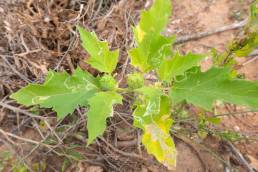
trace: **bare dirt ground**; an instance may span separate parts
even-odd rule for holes
[[[86,135],[84,109],[78,109],[75,113],[74,117],[70,116],[63,120],[61,125],[56,121],[54,113],[48,110],[28,109],[18,105],[8,99],[8,95],[30,82],[42,82],[48,69],[65,70],[71,73],[77,65],[96,74],[98,73],[83,62],[88,57],[84,50],[80,47],[78,35],[75,31],[75,26],[79,23],[87,28],[96,32],[101,38],[109,41],[113,48],[119,48],[123,51],[120,56],[120,64],[117,70],[118,76],[127,60],[126,50],[132,45],[132,33],[129,25],[137,22],[140,10],[148,7],[151,1],[139,0],[108,0],[104,1],[98,0],[85,1],[82,6],[79,0],[48,1],[44,0],[1,0],[0,5],[0,98],[4,103],[0,104],[0,128],[11,134],[7,135],[0,133],[0,152],[8,150],[15,155],[6,163],[3,171],[12,171],[13,165],[18,160],[25,164],[33,171],[70,171],[91,172],[112,171],[163,172],[169,171],[146,153],[139,143],[140,133],[131,126],[132,119],[128,105],[117,107],[117,113],[113,119],[108,122],[109,126],[103,138],[98,140],[94,145],[85,148]],[[252,0],[173,0],[173,15],[167,29],[167,34],[175,34],[179,37],[186,35],[213,30],[220,27],[244,20],[248,15],[249,6]],[[234,171],[247,171],[245,167],[220,140],[209,136],[203,141],[193,138],[187,138],[175,137],[178,155],[176,172],[223,172],[227,170],[227,162],[234,168]],[[226,31],[206,37],[176,45],[181,52],[207,53],[214,47],[220,52],[224,51],[231,40],[241,32],[241,28],[239,29]],[[222,124],[218,127],[231,129],[252,136],[258,135],[258,114],[250,112],[234,116],[228,116],[222,117]],[[254,141],[242,141],[235,144],[250,164],[258,171],[258,143]],[[257,56],[239,59],[239,73],[243,74],[247,79],[258,80],[258,60],[254,60]],[[220,113],[233,113],[243,109],[230,105],[218,108]],[[30,114],[35,111],[44,117],[43,122],[36,118],[31,118]],[[40,143],[43,139],[47,143],[55,143],[56,147],[49,147]],[[201,64],[207,69],[210,64],[210,58]],[[33,169],[33,164],[39,166]]]

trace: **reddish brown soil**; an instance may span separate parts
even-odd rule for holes
[[[87,55],[79,45],[78,37],[73,34],[76,22],[71,21],[79,14],[78,0],[71,0],[70,5],[66,1],[52,8],[50,14],[51,22],[46,22],[43,16],[33,8],[33,0],[32,5],[26,1],[19,0],[15,1],[3,0],[0,4],[0,54],[11,55],[7,58],[8,64],[4,58],[0,58],[0,99],[7,100],[10,93],[25,85],[28,81],[42,82],[47,70],[56,68],[70,72],[78,65],[96,74],[94,70],[84,63]],[[75,150],[86,157],[86,162],[72,163],[66,171],[94,172],[109,171],[164,172],[168,171],[145,152],[137,142],[139,140],[138,133],[131,125],[130,113],[127,106],[117,108],[120,115],[109,121],[109,126],[104,137],[108,144],[101,140],[92,146],[85,149],[84,145],[86,138],[84,124],[76,124],[72,117],[65,120],[64,124],[69,125],[69,121],[73,121],[74,129],[77,133],[69,132],[64,144],[59,148],[63,150],[71,143],[81,145]],[[173,0],[174,11],[167,29],[168,34],[175,34],[179,36],[188,35],[199,32],[212,30],[246,18],[251,0],[240,1],[224,0]],[[119,48],[123,51],[120,56],[120,66],[117,70],[118,74],[126,60],[126,49],[131,46],[132,36],[129,25],[136,22],[140,11],[146,4],[146,0],[114,1],[108,0],[98,9],[99,0],[92,0],[86,5],[89,9],[79,22],[89,29],[95,31],[102,39],[106,39],[112,44],[112,48]],[[175,172],[223,172],[226,168],[210,151],[216,152],[226,160],[235,162],[233,157],[223,150],[223,146],[218,139],[209,137],[202,141],[192,138],[203,145],[207,145],[207,149],[190,140],[175,138],[177,149],[177,167]],[[2,107],[0,111],[0,128],[12,133],[18,127],[18,132],[14,132],[21,137],[38,141],[42,139],[36,127],[40,128],[44,135],[50,132],[46,126],[37,125],[37,121],[31,121],[22,127],[18,126],[28,118]],[[176,47],[183,52],[207,53],[213,47],[222,52],[228,44],[242,29],[228,31],[185,43]],[[220,128],[229,128],[251,136],[258,134],[258,116],[254,112],[233,117],[223,117]],[[47,171],[58,171],[62,168],[64,157],[57,156],[53,153],[47,153],[48,149],[41,147],[25,159],[25,163],[32,164],[41,160],[47,163]],[[236,143],[237,147],[254,168],[258,169],[258,144],[254,141]],[[250,61],[253,56],[237,60],[243,66],[239,69],[239,73],[244,74],[247,79],[258,80],[258,60]],[[32,145],[22,141],[15,141],[14,147],[9,147],[0,141],[0,151],[9,149],[18,153],[20,157],[16,157],[9,162],[14,163],[16,159],[26,155],[32,150]],[[217,108],[222,113],[232,112],[242,109],[232,106]],[[231,164],[237,171],[247,171],[237,162]],[[131,155],[135,153],[147,157],[148,161],[144,162]],[[209,68],[211,59],[207,59],[202,65],[205,68]],[[45,115],[54,116],[54,114],[46,110],[39,111]],[[55,120],[50,120],[51,128],[58,124]],[[78,120],[86,120],[80,114],[76,113]],[[130,154],[129,156],[121,155],[118,149]],[[44,3],[39,3],[38,7],[44,10]],[[6,138],[0,134],[0,140]],[[10,170],[10,165],[6,167]]]
[[[245,18],[248,13],[248,6],[251,1],[241,1],[219,0],[210,1],[196,0],[197,1],[186,0],[182,1],[178,0],[174,0],[174,14],[169,30],[180,35],[191,34],[198,32],[213,30],[216,28],[232,23]],[[207,53],[213,47],[222,52],[224,51],[226,47],[239,32],[239,30],[231,30],[186,43],[178,48],[184,52],[191,51],[198,53]],[[225,128],[232,129],[251,135],[257,135],[257,129],[258,115],[255,113],[250,113],[234,117],[223,117],[223,121],[221,125]],[[258,60],[247,62],[256,57],[250,57],[246,58],[238,59],[239,64],[245,64],[239,69],[239,73],[244,74],[245,78],[252,80],[258,80],[257,72],[258,64]],[[178,154],[178,167],[176,171],[184,172],[187,171],[200,171],[201,164],[196,163],[192,158],[195,153],[182,155]],[[257,151],[258,145],[256,141],[251,141],[249,142],[243,142],[236,145],[246,157],[252,157],[249,159],[257,169]],[[222,164],[216,164],[214,159],[205,157],[205,154],[201,153],[201,155],[209,165],[211,171],[223,171]],[[237,109],[233,108],[229,109],[222,108],[224,113],[233,112],[237,110],[241,112],[241,109]],[[203,62],[203,68],[208,68],[210,65],[210,59]],[[207,143],[211,144],[215,144],[215,150],[218,150],[218,143],[213,141]],[[238,18],[233,14],[238,12],[242,15]],[[187,149],[181,149],[184,151],[188,152]],[[187,160],[191,157],[190,161]],[[178,146],[180,150],[180,146]]]

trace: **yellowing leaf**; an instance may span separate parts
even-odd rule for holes
[[[136,90],[140,93],[139,101],[136,105],[136,108],[133,113],[134,119],[134,126],[142,129],[143,131],[142,142],[145,147],[150,154],[154,155],[156,159],[170,169],[174,168],[176,164],[176,152],[174,143],[169,133],[172,124],[172,120],[170,117],[170,101],[168,97],[163,95],[162,91],[158,88],[152,87],[144,87]]]
[[[145,147],[146,148],[148,153],[154,155],[157,160],[163,164],[169,169],[171,170],[175,168],[176,164],[176,150],[175,145],[172,138],[169,133],[170,128],[172,124],[172,120],[169,117],[169,115],[165,115],[157,121],[154,122],[150,124],[144,126],[144,132],[142,138],[142,142]]]
[[[57,117],[60,119],[66,115],[73,112],[79,105],[84,106],[88,105],[88,99],[94,95],[98,91],[97,83],[96,79],[88,73],[83,71],[79,68],[77,68],[74,74],[71,76],[65,72],[63,73],[59,73],[51,71],[48,74],[45,82],[43,85],[37,84],[30,84],[10,96],[11,98],[16,100],[19,103],[28,106],[35,105],[39,105],[45,108],[53,108],[57,113]]]
[[[171,15],[172,9],[171,0],[154,0],[154,2],[151,8],[147,11],[143,11],[141,14],[139,24],[137,25],[135,31],[134,29],[136,40],[140,43],[142,39],[143,40],[146,35],[150,36],[152,34],[160,34],[164,29],[168,22],[169,16]]]
[[[104,131],[106,127],[106,119],[109,117],[113,116],[113,105],[116,104],[121,104],[122,102],[122,96],[115,92],[114,92],[108,91],[110,92],[101,92],[97,93],[91,98],[89,100],[90,109],[88,113],[87,127],[88,131],[88,140],[87,145],[91,144],[95,138],[103,134]]]
[[[98,40],[97,35],[93,32],[89,32],[82,28],[83,27],[78,26],[77,28],[78,28],[82,42],[82,45],[85,49],[90,55],[91,56],[87,62],[88,63],[93,67],[102,72],[111,73],[114,71],[118,62],[119,51],[118,50],[112,51],[109,50],[108,43],[103,41]]]
[[[161,63],[164,58],[172,54],[171,50],[171,46],[175,39],[175,37],[166,37],[161,34],[168,22],[169,17],[172,9],[170,0],[155,0],[153,6],[147,11],[143,11],[141,15],[141,19],[139,23],[134,30],[134,35],[137,43],[137,47],[130,50],[129,53],[131,60],[132,65],[138,68],[142,71],[147,72],[158,67]]]
[[[141,29],[139,25],[134,29],[135,38],[137,42],[138,40],[138,43],[141,43],[144,39],[146,33]]]

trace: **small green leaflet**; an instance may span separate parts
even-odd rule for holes
[[[258,47],[258,1],[256,0],[255,0],[251,6],[249,20],[245,28],[245,39],[240,41],[238,44],[240,44],[236,47],[236,51],[234,51],[235,55],[239,56],[240,57],[244,57],[248,55],[254,50]]]
[[[170,92],[170,96],[174,105],[184,100],[195,105],[200,107],[206,110],[211,110],[213,105],[216,100],[219,100],[227,103],[231,103],[239,105],[244,105],[253,108],[258,108],[258,83],[244,80],[236,79],[232,79],[230,76],[230,70],[227,68],[216,68],[214,67],[206,72],[201,72],[199,68],[194,68],[197,70],[191,70],[188,74],[184,80],[175,83],[172,88]]]
[[[246,38],[242,44],[243,44],[241,48],[236,50],[236,51],[233,52],[239,57],[243,57],[247,56],[254,50],[258,47],[258,30],[256,34],[256,32],[252,33],[249,34],[248,38]]]
[[[88,145],[92,143],[94,139],[101,135],[102,135],[105,130],[106,126],[106,119],[109,117],[113,116],[113,105],[116,104],[121,104],[122,102],[122,96],[119,94],[115,92],[110,91],[108,92],[100,92],[95,94],[94,97],[90,98],[89,101],[90,109],[88,113],[87,127],[89,136],[88,135],[88,140],[87,145]]]
[[[130,50],[129,52],[132,62],[130,63],[136,67],[140,68],[140,71],[147,72],[158,67],[164,58],[172,54],[171,47],[172,43],[174,42],[175,38],[174,36],[170,37],[166,37],[161,34],[168,22],[169,17],[171,14],[171,4],[170,0],[155,0],[153,6],[147,11],[143,11],[141,15],[141,19],[139,23],[134,30],[134,35],[137,43],[137,47]]]
[[[89,32],[79,26],[77,26],[77,27],[79,31],[82,42],[82,45],[86,51],[90,54],[91,57],[87,60],[87,63],[91,65],[93,67],[102,72],[103,72],[111,74],[115,69],[118,62],[119,50],[111,51],[109,50],[108,43],[103,41],[98,40],[97,35],[93,32]]]
[[[161,64],[157,72],[161,80],[166,81],[170,81],[176,76],[185,74],[184,73],[184,72],[193,67],[198,65],[198,63],[206,56],[202,55],[201,55],[189,53],[187,55],[183,56],[178,53],[176,53],[173,57],[169,59],[165,59]]]
[[[77,68],[74,74],[71,76],[65,72],[63,73],[59,73],[51,71],[48,74],[45,82],[43,85],[35,84],[30,84],[10,96],[11,98],[16,100],[19,103],[28,106],[35,105],[39,105],[45,108],[53,108],[53,110],[57,112],[58,119],[62,119],[64,117],[68,114],[73,112],[78,106],[86,106],[88,103],[88,99],[94,95],[98,91],[97,82],[94,77],[87,72],[82,71],[80,68]]]

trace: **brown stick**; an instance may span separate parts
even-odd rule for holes
[[[20,109],[16,107],[10,105],[0,101],[0,106],[3,106],[1,107],[6,108],[15,112],[21,113],[30,117],[33,118],[37,119],[46,120],[46,118],[44,117],[38,116],[31,113],[25,110]]]
[[[205,37],[215,34],[230,30],[237,29],[245,26],[246,25],[248,20],[246,19],[240,22],[235,23],[228,25],[217,28],[213,30],[197,33],[190,35],[182,36],[177,38],[175,42],[175,44],[179,44],[194,40],[195,40]]]
[[[249,171],[247,172],[255,172],[253,168],[254,167],[251,167],[247,161],[241,153],[231,142],[228,141],[226,142],[228,146],[229,146],[231,150],[238,159],[246,169],[247,170]]]

